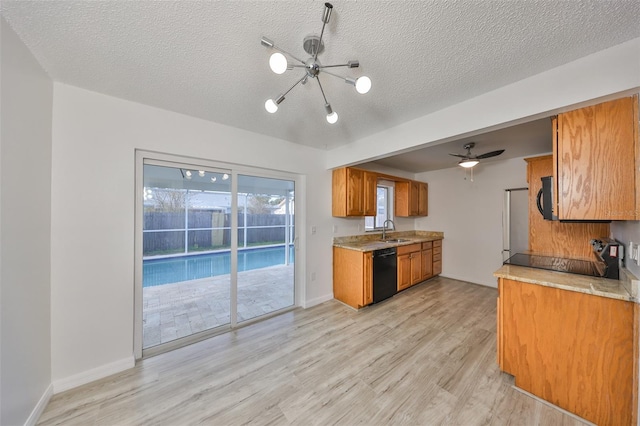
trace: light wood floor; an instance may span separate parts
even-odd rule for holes
[[[217,425],[262,424],[285,425],[356,425],[427,425],[444,424],[467,425],[579,425],[578,421],[513,389],[511,377],[499,372],[496,363],[496,290],[440,277],[416,286],[384,302],[357,312],[334,300],[306,310],[298,310],[180,349],[141,361],[132,370],[53,396],[38,424],[93,425],[176,425],[200,424]]]

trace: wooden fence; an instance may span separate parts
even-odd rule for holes
[[[230,246],[231,236],[230,232],[231,214],[219,211],[203,210],[194,210],[188,212],[187,223],[185,228],[185,216],[184,212],[144,212],[143,256],[184,252],[185,242],[185,229],[187,229],[189,251],[197,251],[210,250]],[[285,215],[269,214],[246,214],[246,245],[274,244],[285,242]],[[244,213],[238,213],[238,245],[242,248],[245,244],[245,217]],[[193,230],[198,228],[206,228],[203,230]]]

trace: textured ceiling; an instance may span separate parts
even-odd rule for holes
[[[374,85],[368,95],[361,95],[340,80],[326,75],[322,80],[327,98],[341,118],[335,126],[325,122],[322,97],[316,82],[294,88],[275,115],[266,113],[263,101],[285,91],[303,73],[298,69],[277,76],[268,69],[269,50],[259,44],[263,35],[297,56],[306,58],[301,42],[306,35],[319,34],[324,6],[322,1],[19,1],[1,0],[1,13],[55,81],[61,82],[314,147],[329,149],[345,144],[592,53],[640,36],[640,1],[595,1],[501,0],[469,1],[336,1],[324,38],[326,48],[319,58],[324,64],[343,63],[351,59],[359,59],[360,69],[335,69],[348,76],[370,75]]]

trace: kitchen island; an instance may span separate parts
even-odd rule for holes
[[[613,280],[504,264],[494,275],[498,278],[497,321],[497,359],[501,370],[513,376],[517,387],[596,424],[603,425],[636,425],[637,412],[638,366],[638,328],[637,279],[625,270],[621,268],[621,280]]]

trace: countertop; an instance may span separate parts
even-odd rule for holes
[[[381,241],[381,233],[341,237],[335,237],[333,241],[333,246],[353,250],[364,252],[373,251],[387,248],[396,247],[418,243],[440,240],[444,239],[444,233],[435,231],[400,231],[396,232],[387,232],[386,234],[388,239],[404,239],[408,241],[400,242],[385,242]]]
[[[511,265],[504,265],[494,273],[494,276],[528,283],[535,284],[604,297],[638,303],[638,279],[627,270],[623,268],[620,269],[620,280],[616,280],[562,272],[546,270],[528,267]]]

